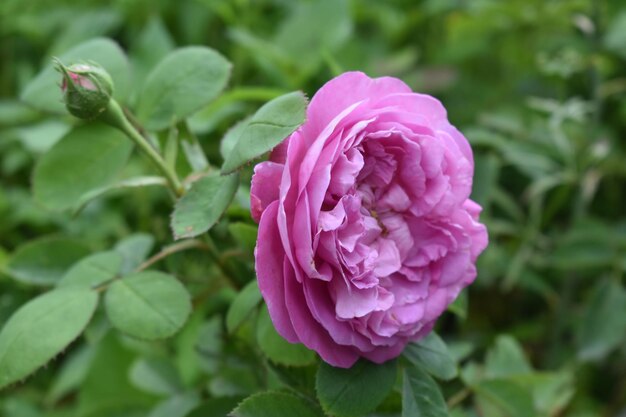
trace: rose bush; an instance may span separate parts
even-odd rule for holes
[[[256,165],[251,188],[251,214],[260,224],[255,254],[258,283],[277,331],[290,342],[299,342],[316,351],[330,365],[349,368],[360,356],[381,363],[398,355],[408,342],[422,338],[430,332],[436,320],[476,275],[475,260],[488,243],[486,228],[477,221],[481,207],[469,199],[474,166],[472,152],[464,136],[448,122],[445,108],[433,97],[415,93],[400,80],[388,77],[372,79],[360,72],[348,72],[330,81],[315,94],[308,108],[306,122],[271,153],[270,160]]]

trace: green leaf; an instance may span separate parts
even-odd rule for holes
[[[257,392],[261,389],[258,376],[250,367],[244,367],[239,364],[221,366],[217,374],[212,377],[208,384],[208,390],[210,394],[215,397],[232,396],[247,396]]]
[[[36,404],[34,399],[29,399],[25,396],[11,396],[2,402],[0,410],[3,417],[44,417],[40,408]]]
[[[0,333],[0,389],[24,378],[49,361],[62,351],[75,339],[80,335],[90,320],[98,302],[98,294],[88,289],[78,288],[69,288],[56,290],[37,297],[20,308],[8,321]]]
[[[62,53],[70,47],[93,38],[105,35],[118,27],[122,20],[121,16],[119,11],[112,8],[95,8],[88,11],[76,11],[72,13],[72,18],[63,24],[60,33],[56,31],[49,53],[55,55]]]
[[[245,126],[241,128],[241,134],[236,143],[226,158],[222,168],[222,173],[227,174],[233,172],[250,161],[273,149],[298,128],[304,122],[307,104],[307,100],[304,94],[298,91],[283,95],[267,103],[259,109]],[[229,133],[234,135],[239,129]]]
[[[190,129],[186,121],[177,124],[178,137],[177,141],[182,149],[187,162],[194,173],[199,172],[205,172],[209,170],[210,165],[200,142],[195,134]],[[176,142],[174,139],[174,145]]]
[[[26,149],[35,154],[41,154],[47,151],[63,137],[68,133],[71,127],[68,123],[58,120],[51,119],[53,120],[46,120],[36,124],[20,128],[17,131],[18,137]]]
[[[187,417],[191,411],[195,409],[200,401],[198,393],[191,392],[177,395],[171,397],[158,404],[148,415],[148,417]]]
[[[271,320],[266,306],[264,305],[259,313],[256,329],[257,340],[262,351],[271,361],[284,365],[295,366],[305,366],[313,363],[316,357],[315,353],[301,344],[294,344],[290,343],[277,333]]]
[[[13,99],[5,97],[0,100],[0,127],[5,128],[5,127],[22,126],[40,120],[41,116],[36,110],[17,99]]]
[[[313,404],[301,398],[291,394],[283,392],[263,392],[247,398],[234,410],[228,415],[232,417],[321,417],[324,415]]]
[[[76,240],[59,237],[44,237],[30,242],[18,248],[9,261],[6,268],[11,277],[23,283],[42,285],[55,285],[72,265],[77,261],[89,254],[88,248]]]
[[[474,386],[474,389],[481,401],[486,401],[491,405],[503,412],[505,416],[516,417],[537,417],[534,407],[532,397],[529,391],[516,383],[506,379],[494,379],[481,382]]]
[[[231,304],[226,317],[226,328],[230,334],[234,333],[241,324],[243,322],[249,317],[254,308],[258,305],[262,298],[258,285],[257,280],[252,280],[241,290]]]
[[[128,62],[124,53],[118,44],[109,39],[103,38],[96,38],[80,44],[60,56],[61,61],[68,65],[85,61],[95,61],[108,71],[114,82],[114,98],[123,99],[129,90],[129,73]],[[26,87],[21,95],[21,99],[30,105],[40,110],[57,113],[67,113],[65,106],[61,101],[62,95],[59,86],[61,78],[50,62]]]
[[[239,93],[241,89],[246,90],[249,88],[243,87],[236,87],[223,94],[209,105],[205,107],[186,120],[191,131],[198,135],[208,135],[213,133],[226,123],[230,124],[233,119],[240,117],[250,111],[245,101],[247,97],[239,98]],[[270,97],[259,100],[255,97],[251,100],[264,102],[274,97]]]
[[[160,130],[168,127],[189,116],[208,104],[218,96],[225,87],[230,76],[231,65],[221,54],[207,47],[191,46],[176,50],[165,57],[153,70],[149,75],[139,99],[137,114],[147,130]]]
[[[199,327],[194,347],[194,353],[198,356],[200,368],[208,374],[215,374],[220,367],[224,342],[222,318],[218,316],[213,316]]]
[[[268,362],[268,366],[282,384],[292,390],[295,390],[303,394],[311,397],[315,397],[315,386],[316,376],[318,365],[314,364],[310,366],[302,367],[296,367],[277,364],[272,362]]]
[[[558,373],[540,372],[534,372],[526,374],[520,374],[507,378],[518,384],[528,391],[532,393],[533,403],[536,410],[542,415],[552,416],[557,414],[564,409],[572,398],[575,392],[574,376],[571,371],[566,370]]]
[[[220,154],[224,160],[225,160],[232,151],[233,150],[242,134],[247,127],[251,120],[253,116],[250,116],[238,122],[226,132],[220,142]]]
[[[183,388],[183,384],[178,374],[176,369],[171,362],[163,358],[158,358],[143,358],[136,361],[131,368],[129,377],[131,382],[138,388],[146,392],[158,395],[173,395],[182,392]]]
[[[600,281],[593,294],[577,330],[578,357],[584,361],[600,360],[626,340],[626,291],[617,281]]]
[[[293,13],[284,20],[279,29],[273,43],[293,59],[294,63],[305,72],[313,72],[321,62],[325,52],[338,50],[350,37],[352,30],[350,7],[350,2],[345,0],[320,0],[313,2],[293,3]]]
[[[112,128],[102,124],[89,124],[74,129],[41,158],[36,165],[33,176],[33,190],[35,198],[43,205],[49,209],[58,210],[68,209],[80,203],[84,195],[93,190],[109,185],[119,173],[126,163],[132,150],[132,144],[123,134]]]
[[[448,311],[449,311],[457,315],[461,320],[465,320],[467,318],[468,302],[468,295],[467,291],[461,291],[453,303],[448,306]]]
[[[231,234],[242,248],[245,249],[251,253],[253,252],[256,245],[257,238],[258,232],[258,226],[246,223],[240,222],[236,222],[228,224],[228,229]]]
[[[267,306],[264,304],[259,312],[259,316],[256,328],[256,337],[262,352],[272,361],[283,365],[296,366],[304,366],[312,364],[315,360],[315,352],[306,348],[303,344],[297,343],[290,343],[284,339],[276,330],[267,310]]]
[[[112,251],[93,254],[81,260],[71,267],[69,271],[65,274],[57,284],[58,287],[75,286],[90,288],[98,286],[114,278],[119,273],[123,261],[123,257],[119,253]]]
[[[175,361],[176,367],[185,385],[188,386],[193,384],[201,374],[200,363],[200,353],[197,346],[198,335],[202,328],[205,312],[201,309],[195,309],[181,331],[175,337],[172,344],[177,353],[173,359]]]
[[[500,335],[496,340],[495,346],[488,351],[485,362],[485,373],[487,377],[492,378],[508,377],[514,375],[527,374],[532,372],[532,368],[528,362],[521,347],[515,339],[506,335]]]
[[[205,401],[185,417],[223,417],[236,407],[241,400],[241,397],[219,397],[217,398],[211,398]]]
[[[472,354],[475,348],[474,343],[466,340],[462,341],[457,341],[453,342],[448,345],[448,351],[450,355],[457,364],[461,361],[467,358],[471,354]]]
[[[121,412],[140,408],[144,410],[154,403],[154,397],[144,393],[133,386],[130,382],[128,376],[130,367],[136,355],[120,343],[118,333],[109,331],[107,335],[95,345],[96,352],[87,376],[84,381],[78,394],[78,409],[74,415],[89,417],[123,417]]]
[[[94,357],[95,351],[93,346],[87,345],[73,352],[65,358],[63,364],[46,396],[46,403],[54,403],[69,393],[79,388],[86,377]]]
[[[445,401],[440,389],[434,380],[425,372],[418,367],[412,368],[411,367],[404,370],[403,381],[402,406],[402,417],[447,417],[448,413]]]
[[[126,189],[139,188],[149,186],[158,186],[167,187],[167,182],[164,177],[156,176],[142,176],[140,177],[136,177],[125,179],[103,187],[94,189],[82,195],[72,210],[74,216],[78,215],[91,201],[111,192]]]
[[[175,238],[178,239],[197,236],[209,230],[219,219],[233,200],[239,181],[238,175],[220,176],[217,172],[201,178],[193,183],[188,191],[176,204],[172,217],[171,225]]]
[[[583,218],[577,222],[564,233],[559,235],[554,250],[550,252],[547,261],[557,269],[568,271],[580,271],[609,268],[619,259],[624,250],[617,245],[619,238],[616,229],[599,220],[591,218]]]
[[[122,274],[128,274],[142,263],[148,256],[154,245],[154,238],[152,235],[145,233],[135,233],[118,242],[115,247],[114,250],[121,254],[124,259],[121,270]]]
[[[403,353],[406,358],[415,365],[422,368],[434,376],[441,379],[446,380],[454,378],[457,374],[457,366],[456,362],[448,350],[447,346],[443,341],[435,332],[431,332],[428,336],[421,340],[407,345]]]
[[[606,48],[614,52],[624,58],[626,58],[626,12],[623,11],[612,18],[605,35],[604,42]]]
[[[134,39],[130,49],[130,55],[133,71],[133,81],[141,86],[144,81],[152,69],[169,53],[174,49],[175,44],[162,21],[155,13],[136,38]]]
[[[561,411],[565,409],[569,402],[573,399],[576,392],[576,386],[573,374],[567,371],[553,374],[545,374],[541,381],[537,384],[533,391],[533,398],[536,409],[548,415],[553,416],[558,415]]]
[[[499,157],[492,153],[487,154],[477,154],[475,158],[475,170],[471,198],[482,206],[488,205],[492,198],[494,192],[497,187],[498,178],[501,171],[501,161]],[[467,290],[460,293],[462,294],[467,294]]]
[[[152,271],[144,271],[129,276],[114,282],[107,291],[105,300],[106,310],[112,325],[123,332],[135,337],[149,340],[166,338],[172,336],[183,326],[191,311],[191,304],[189,295],[185,287],[173,277],[163,273]]]
[[[249,55],[255,59],[260,67],[272,77],[286,79],[288,75],[294,77],[291,73],[287,74],[289,70],[293,71],[294,61],[286,52],[273,42],[261,38],[242,27],[231,27],[228,31],[228,36],[236,44],[248,50]],[[283,79],[283,84],[287,81]]]
[[[316,381],[316,389],[318,397],[326,413],[339,417],[354,417],[361,416],[375,409],[390,393],[396,378],[397,370],[397,364],[396,360],[388,361],[380,365],[361,359],[350,369],[336,368],[322,362],[318,370]]]

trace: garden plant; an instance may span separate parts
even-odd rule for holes
[[[0,9],[0,417],[626,417],[626,5],[611,0],[391,0],[154,0],[81,1],[3,0]]]

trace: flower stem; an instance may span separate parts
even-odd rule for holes
[[[458,405],[464,401],[472,392],[469,388],[465,387],[451,397],[447,402],[447,406],[450,410]]]
[[[220,256],[220,252],[208,231],[201,236],[206,246],[207,251],[210,257],[217,266],[227,281],[229,285],[238,290],[239,290],[241,286],[234,278],[236,276],[233,270],[229,266],[227,262]]]
[[[147,156],[166,179],[169,187],[175,195],[179,197],[183,195],[185,191],[179,179],[174,170],[167,165],[161,156],[136,129],[130,122],[117,102],[113,99],[110,99],[107,109],[99,119],[105,122],[121,131],[138,146],[141,151]]]
[[[183,251],[191,249],[207,250],[207,245],[200,241],[195,239],[188,239],[171,245],[164,248],[159,252],[144,262],[135,269],[135,272],[139,272],[144,270],[161,260],[173,254]]]

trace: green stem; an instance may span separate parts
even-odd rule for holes
[[[451,397],[450,398],[447,402],[448,409],[452,409],[463,402],[466,398],[472,394],[472,392],[469,388],[465,387]]]
[[[186,120],[184,120],[175,125],[179,133],[179,140],[184,153],[189,164],[194,172],[198,172],[207,171],[210,167],[209,162],[195,134],[190,129]]]
[[[195,239],[189,239],[173,244],[162,249],[161,251],[144,262],[135,269],[135,272],[139,272],[144,270],[161,260],[173,254],[190,249],[194,249],[207,250],[207,245],[200,241]]]
[[[175,195],[179,197],[183,195],[185,190],[173,169],[167,166],[167,165],[161,156],[134,127],[126,117],[123,110],[115,100],[111,99],[107,109],[101,117],[101,120],[120,130],[139,147],[142,152],[147,156],[166,179],[170,188]]]
[[[220,256],[220,253],[215,243],[209,233],[208,231],[201,236],[203,240],[206,244],[206,248],[209,255],[218,267],[222,273],[224,277],[232,287],[238,290],[240,289],[240,286],[233,278],[235,275],[232,270],[229,266],[227,262]]]

